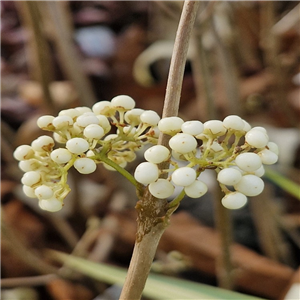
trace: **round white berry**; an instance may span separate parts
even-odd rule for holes
[[[54,131],[53,136],[54,140],[59,143],[64,144],[67,142],[67,139],[66,139],[59,134],[55,132]]]
[[[107,135],[104,139],[104,141],[107,141],[112,140],[118,137],[118,134],[111,134]]]
[[[158,180],[149,184],[149,190],[151,194],[155,197],[160,199],[164,199],[169,197],[173,194],[174,190],[174,186],[168,180],[164,179],[158,179]]]
[[[204,123],[204,131],[206,134],[210,134],[220,136],[225,134],[226,133],[226,129],[224,126],[222,121],[216,120],[211,120]]]
[[[23,191],[26,196],[30,198],[37,198],[34,191],[36,190],[30,187],[31,186],[23,185],[22,188]]]
[[[253,128],[251,130],[246,133],[245,138],[246,142],[251,146],[257,148],[264,148],[267,144],[269,139],[267,134],[261,130],[260,130]]]
[[[124,95],[120,95],[115,97],[111,100],[111,104],[116,107],[119,108],[125,109],[126,110],[133,109],[135,107],[135,103],[134,98],[133,100],[130,96]]]
[[[77,171],[82,174],[88,174],[93,173],[96,169],[96,164],[93,159],[87,158],[79,158],[74,162],[74,166]]]
[[[172,156],[175,160],[180,161],[187,161],[187,160],[182,153],[179,153],[173,150],[172,151]]]
[[[217,153],[225,150],[223,148],[218,142],[214,141],[213,142],[210,146],[210,148],[213,152]]]
[[[173,117],[168,117],[161,119],[158,123],[158,129],[162,132],[171,135],[173,135],[181,131],[181,127],[184,122],[181,118],[175,116]]]
[[[39,201],[39,207],[43,210],[47,211],[54,212],[61,210],[63,205],[61,201],[54,197],[51,198],[46,200],[43,199]]]
[[[38,197],[40,199],[50,199],[53,195],[53,189],[50,187],[45,185],[41,185],[36,188],[34,192],[37,198]]]
[[[110,101],[101,101],[99,102],[98,102],[93,105],[92,110],[96,115],[100,115],[102,114],[104,109],[109,109],[112,105]]]
[[[30,159],[28,160],[20,161],[18,165],[20,169],[24,172],[27,172],[37,170],[40,166],[40,162],[39,164],[38,160],[34,159]]]
[[[100,126],[96,124],[90,124],[85,128],[83,133],[86,138],[99,139],[101,139],[105,134],[104,129]]]
[[[71,109],[67,109],[60,111],[58,115],[60,116],[64,116],[65,115],[71,117],[72,119],[77,118],[80,114],[79,110],[72,108]]]
[[[263,165],[252,174],[259,177],[261,177],[265,174],[265,170]]]
[[[218,173],[217,180],[222,184],[232,186],[236,184],[241,180],[242,176],[241,172],[234,168],[225,168]]]
[[[254,153],[242,153],[237,156],[235,160],[236,165],[241,169],[248,172],[252,172],[260,168],[262,164],[261,158],[256,154]]]
[[[91,113],[84,113],[77,118],[76,122],[78,126],[82,127],[86,127],[91,124],[99,124],[99,120],[96,116],[95,114]]]
[[[167,160],[169,157],[170,153],[169,149],[164,146],[160,145],[155,145],[146,150],[144,154],[145,159],[149,162],[157,164]]]
[[[277,144],[273,142],[269,142],[266,147],[268,148],[266,149],[268,149],[277,155],[279,155],[279,148]]]
[[[17,147],[14,152],[13,155],[16,160],[20,161],[29,159],[33,157],[34,155],[34,151],[31,146],[27,145],[22,145],[18,147]]]
[[[89,149],[89,144],[85,139],[81,138],[73,138],[69,140],[68,140],[66,144],[66,148],[72,153],[79,154],[81,154]]]
[[[56,129],[60,129],[71,126],[74,123],[72,118],[70,116],[64,115],[62,116],[58,116],[53,119],[52,123]]]
[[[243,120],[244,125],[243,130],[243,131],[248,132],[250,130],[251,130],[252,127],[251,126],[247,121]]]
[[[278,155],[273,152],[272,151],[267,149],[263,149],[257,153],[259,157],[260,157],[263,164],[270,165],[275,164],[278,160]]]
[[[191,168],[187,167],[183,167],[176,169],[172,174],[171,178],[172,178],[173,183],[179,186],[188,186],[192,184],[196,179],[196,177],[197,175],[195,170]]]
[[[41,176],[40,172],[34,171],[29,171],[24,174],[21,180],[22,184],[26,185],[31,187],[32,186],[37,183],[41,180]]]
[[[125,121],[133,126],[136,126],[140,124],[141,123],[140,116],[144,111],[143,109],[135,108],[131,110],[130,110],[125,113]]]
[[[198,135],[202,133],[204,129],[204,126],[202,122],[195,120],[191,120],[193,121],[187,121],[182,124],[181,129],[183,133],[186,133],[194,136]]]
[[[79,112],[79,115],[81,115],[85,113],[89,113],[92,112],[91,108],[84,106],[80,106],[82,107],[78,107],[74,108]]]
[[[169,144],[172,149],[177,152],[183,154],[191,152],[196,149],[197,145],[197,141],[196,140],[192,135],[184,133],[178,133],[169,140]]]
[[[221,201],[223,206],[229,209],[238,209],[243,207],[247,202],[247,197],[243,194],[239,192],[232,192],[223,197]]]
[[[109,132],[111,130],[111,126],[109,121],[107,117],[103,115],[97,115],[96,117],[98,118],[99,122],[99,126],[101,126],[104,130],[105,134]]]
[[[47,152],[51,151],[54,145],[54,141],[51,137],[44,135],[38,138],[31,143],[31,147],[32,147],[34,151],[41,152],[45,151]]]
[[[146,110],[140,115],[140,119],[142,123],[147,124],[151,126],[156,126],[160,120],[160,116],[154,111],[150,110]]]
[[[263,127],[261,126],[257,126],[252,128],[253,130],[257,130],[267,134],[267,130]]]
[[[247,196],[256,196],[260,194],[263,191],[264,187],[264,183],[262,179],[254,175],[248,174],[250,175],[246,175],[242,176],[242,179],[235,185],[234,186],[235,190]]]
[[[239,116],[235,115],[229,115],[231,116],[227,116],[223,121],[223,123],[224,127],[228,129],[240,131],[244,129],[245,124],[241,118]]]
[[[46,130],[50,129],[49,130],[55,129],[54,128],[52,123],[54,119],[54,116],[50,115],[45,115],[40,117],[39,117],[37,121],[37,123],[38,127],[42,129]]]
[[[158,179],[159,175],[159,171],[157,165],[149,162],[144,162],[140,164],[139,164],[135,170],[134,175],[135,179],[139,182],[143,184],[149,184],[156,181]]]
[[[53,161],[59,164],[64,164],[70,161],[72,157],[72,153],[68,150],[64,148],[58,148],[51,152],[50,156]]]
[[[195,180],[191,185],[185,187],[184,189],[187,196],[191,198],[199,198],[205,194],[208,190],[208,189],[207,185],[203,182],[199,180]]]

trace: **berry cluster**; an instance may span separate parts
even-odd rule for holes
[[[73,166],[79,173],[86,174],[94,172],[98,163],[102,163],[106,168],[119,171],[136,158],[136,151],[146,144],[155,144],[143,153],[146,161],[138,165],[135,171],[133,181],[148,186],[150,193],[157,198],[169,198],[174,192],[175,186],[181,187],[185,194],[193,198],[199,198],[207,192],[207,186],[198,178],[205,169],[215,169],[217,173],[217,179],[225,195],[222,202],[225,207],[235,209],[242,207],[247,202],[247,196],[255,196],[262,192],[264,184],[260,177],[264,174],[263,164],[274,164],[278,158],[278,148],[276,144],[270,142],[266,130],[262,127],[251,127],[247,122],[237,116],[228,116],[222,121],[213,120],[202,123],[196,120],[184,122],[180,117],[171,117],[160,119],[159,115],[154,111],[135,108],[135,102],[130,96],[122,95],[114,98],[110,101],[97,102],[91,109],[87,107],[80,107],[63,110],[56,117],[49,115],[43,116],[38,119],[37,124],[43,130],[53,132],[53,137],[44,135],[33,141],[31,145],[22,145],[15,150],[14,156],[19,162],[20,169],[25,172],[22,180],[24,193],[29,197],[38,198],[40,207],[45,210],[52,211],[57,211],[62,208],[64,199],[70,191],[67,181],[68,170]],[[169,148],[157,144],[159,132],[170,135]],[[165,161],[171,168],[162,170],[157,166]],[[179,168],[178,161],[183,162],[184,166]],[[54,149],[55,141],[61,146]]]
[[[207,191],[207,186],[198,178],[205,169],[215,169],[217,173],[217,179],[225,195],[221,201],[224,206],[231,209],[239,209],[247,203],[247,196],[255,196],[261,193],[264,187],[264,181],[260,178],[264,173],[263,164],[268,165],[276,163],[278,156],[278,146],[269,140],[266,130],[262,127],[251,127],[247,122],[236,115],[226,117],[223,121],[212,120],[203,124],[199,121],[190,121],[184,122],[180,117],[173,117],[161,119],[158,124],[158,129],[163,132],[172,136],[169,141],[171,152],[166,147],[159,145],[153,146],[146,151],[144,155],[147,162],[141,163],[136,169],[134,175],[136,180],[143,184],[149,185],[149,190],[152,195],[158,198],[167,198],[173,194],[175,186],[180,186],[189,197],[194,198],[202,197]],[[160,171],[157,165],[164,161],[168,161],[174,168]],[[187,163],[182,167],[178,167],[178,160]],[[160,178],[162,173],[167,173],[167,178]]]
[[[19,162],[20,169],[25,172],[22,180],[24,193],[30,197],[39,199],[39,204],[42,209],[50,211],[59,211],[63,205],[63,200],[70,191],[67,181],[68,170],[73,166],[82,174],[88,174],[96,171],[96,163],[102,163],[107,168],[114,171],[116,166],[125,167],[127,163],[133,161],[136,156],[135,152],[147,143],[157,143],[158,132],[157,125],[160,119],[159,115],[154,111],[135,108],[135,102],[130,96],[120,95],[109,101],[102,101],[95,104],[91,109],[87,107],[80,107],[63,110],[56,117],[49,115],[42,116],[37,120],[37,124],[42,130],[53,132],[53,138],[45,135],[32,142],[31,146],[27,145],[18,146],[13,155]],[[56,142],[62,146],[53,150]]]

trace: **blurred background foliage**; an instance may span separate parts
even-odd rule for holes
[[[109,100],[118,94],[128,94],[136,100],[137,107],[154,110],[161,114],[174,39],[182,6],[182,1],[1,1],[1,93],[1,142],[2,262],[2,299],[62,299],[117,299],[119,291],[109,281],[92,279],[57,263],[49,248],[62,251],[97,262],[124,267],[128,266],[135,236],[135,192],[132,186],[119,175],[99,167],[93,175],[84,176],[71,172],[70,184],[72,189],[61,212],[53,214],[40,211],[35,200],[24,197],[19,183],[22,175],[12,154],[17,145],[28,144],[43,133],[36,125],[37,117],[46,114],[56,114],[62,109],[79,106],[92,106],[96,101]],[[262,195],[252,198],[246,207],[230,213],[232,224],[232,270],[235,280],[228,282],[219,263],[222,253],[221,240],[216,228],[214,201],[215,180],[209,173],[205,179],[210,188],[208,195],[200,199],[185,199],[161,241],[152,271],[211,285],[234,289],[243,293],[270,299],[283,299],[294,279],[299,265],[300,227],[299,183],[300,155],[299,128],[300,100],[300,5],[298,1],[202,1],[188,55],[181,99],[180,116],[185,120],[197,119],[203,122],[213,118],[221,119],[230,114],[238,114],[252,124],[266,127],[271,140],[277,143],[280,149],[280,160],[268,174],[280,174],[277,180],[270,176],[266,178],[266,189]],[[130,172],[135,168],[135,163],[129,166]]]

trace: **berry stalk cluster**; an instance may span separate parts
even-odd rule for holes
[[[18,146],[13,155],[19,162],[20,169],[25,172],[21,180],[23,184],[23,191],[28,197],[38,198],[40,207],[45,210],[52,211],[57,211],[62,208],[64,199],[70,191],[67,181],[68,170],[73,166],[79,172],[83,174],[89,174],[95,171],[97,163],[102,163],[107,169],[119,171],[135,184],[146,185],[152,195],[157,198],[170,198],[173,194],[176,185],[182,188],[181,197],[185,194],[193,198],[199,198],[207,192],[207,186],[198,178],[205,169],[215,169],[217,173],[217,179],[225,195],[222,200],[223,205],[228,208],[235,209],[242,207],[247,201],[247,196],[255,196],[262,192],[264,184],[260,177],[265,173],[263,165],[276,163],[278,156],[278,146],[274,143],[270,142],[266,130],[262,127],[251,127],[247,122],[237,116],[228,116],[222,121],[213,120],[202,123],[196,120],[184,122],[180,117],[170,117],[161,119],[159,115],[154,111],[135,108],[135,102],[131,97],[124,95],[114,97],[111,101],[97,102],[91,109],[87,107],[80,107],[63,110],[56,117],[49,115],[38,118],[37,125],[42,129],[53,133],[53,138],[45,134],[28,145]],[[144,154],[146,161],[138,165],[133,177],[124,169],[128,163],[136,158],[136,151],[149,143],[154,145],[146,150]],[[169,148],[157,144],[159,132],[170,135]],[[158,165],[165,161],[169,162],[171,168],[161,171]],[[175,206],[180,199],[175,198],[170,204]],[[179,168],[178,160],[185,165]],[[60,146],[55,148],[55,142]]]

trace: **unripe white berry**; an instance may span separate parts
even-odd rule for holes
[[[228,129],[240,131],[243,130],[243,129],[245,125],[243,121],[239,116],[235,115],[229,115],[231,116],[227,116],[223,121],[223,123],[224,127]]]
[[[66,144],[66,148],[72,153],[79,154],[81,154],[89,149],[89,144],[85,139],[81,138],[73,138],[69,140],[68,140]]]
[[[181,127],[184,122],[181,118],[175,116],[173,117],[168,117],[161,119],[158,123],[158,129],[162,132],[171,135],[173,135],[181,131]]]
[[[34,192],[37,198],[38,197],[40,199],[46,199],[44,200],[52,198],[53,194],[53,189],[50,187],[45,185],[41,185],[36,188]]]
[[[265,174],[265,170],[263,165],[252,174],[259,177],[261,177]]]
[[[150,110],[146,110],[140,115],[140,119],[142,123],[147,124],[151,126],[156,126],[160,120],[160,116],[154,111]]]
[[[252,172],[255,171],[261,167],[262,163],[261,159],[257,154],[253,153],[242,153],[237,156],[235,160],[236,165],[241,169],[248,172]]]
[[[145,110],[137,108],[135,108],[131,110],[126,112],[125,115],[125,121],[133,126],[136,126],[140,124],[141,123],[140,116]]]
[[[225,150],[223,148],[218,142],[214,141],[213,142],[210,147],[211,150],[216,153],[223,151]]]
[[[158,180],[149,184],[149,190],[152,195],[157,198],[161,199],[165,199],[169,197],[173,194],[174,190],[174,186],[168,180],[164,179],[158,179]]]
[[[111,134],[107,135],[104,139],[104,141],[107,141],[112,140],[118,137],[118,134]]]
[[[159,171],[157,165],[149,162],[144,162],[140,164],[139,164],[135,170],[134,175],[135,179],[139,182],[143,184],[149,184],[156,181],[158,179],[159,175]]]
[[[39,169],[40,165],[41,164],[37,161],[39,160],[34,159],[30,159],[28,160],[20,161],[18,165],[20,169],[24,172],[34,171],[35,170]]]
[[[77,118],[76,122],[78,126],[82,127],[86,127],[91,124],[99,124],[99,120],[96,116],[95,114],[91,113],[85,113],[83,114]]]
[[[262,179],[254,175],[244,175],[240,181],[235,185],[234,186],[235,190],[247,196],[256,196],[260,194],[263,191],[264,187],[264,183]]]
[[[74,108],[79,112],[79,115],[81,115],[85,113],[89,113],[92,112],[91,108],[84,106],[80,106],[82,107],[78,107]]]
[[[72,153],[68,150],[64,148],[58,148],[51,152],[50,156],[53,161],[59,164],[64,164],[70,161],[72,157]]]
[[[50,115],[45,115],[40,117],[39,117],[37,121],[37,124],[39,128],[46,130],[50,130],[54,129],[54,125],[52,123],[54,119],[54,116]]]
[[[99,122],[99,126],[101,126],[104,130],[105,134],[106,134],[111,130],[111,126],[109,121],[107,117],[103,115],[97,115],[96,117],[98,118]]]
[[[178,133],[169,140],[169,144],[172,149],[177,152],[183,154],[191,152],[196,149],[197,145],[197,141],[196,140],[192,135],[184,133]]]
[[[155,145],[145,151],[144,156],[147,161],[153,163],[158,164],[168,159],[170,155],[170,153],[169,149],[164,146],[160,145]]]
[[[187,121],[182,124],[181,129],[183,133],[186,133],[191,135],[196,136],[202,133],[204,129],[204,126],[202,122],[195,120],[191,120],[193,121]]]
[[[67,142],[67,139],[66,139],[59,134],[55,132],[54,131],[53,136],[54,140],[59,143],[64,144]]]
[[[13,155],[16,160],[20,161],[29,159],[33,157],[34,155],[34,151],[31,146],[27,145],[22,145],[18,147],[17,147],[14,152]]]
[[[92,108],[92,111],[97,115],[101,115],[105,109],[109,109],[112,105],[110,101],[102,101],[95,103]]]
[[[30,198],[37,198],[34,191],[36,190],[30,187],[31,186],[23,185],[22,188],[23,191],[26,196]]]
[[[126,110],[133,109],[135,107],[135,103],[134,98],[133,100],[130,96],[124,95],[120,95],[115,97],[111,100],[111,104],[116,107],[119,108],[125,109]]]
[[[96,124],[91,124],[86,127],[85,126],[84,133],[83,131],[85,137],[88,138],[97,139],[101,139],[105,134],[104,129],[100,126]]]
[[[205,194],[208,190],[208,189],[207,185],[203,182],[199,180],[195,180],[191,185],[185,187],[184,189],[187,196],[191,198],[199,198]]]
[[[247,198],[243,193],[237,192],[233,192],[224,196],[221,201],[223,206],[229,209],[238,209],[243,207],[247,202]]]
[[[93,159],[87,158],[79,158],[74,162],[74,166],[77,171],[82,174],[88,174],[93,173],[96,169],[96,164]]]
[[[44,135],[38,138],[31,143],[31,147],[32,147],[34,151],[41,152],[45,151],[47,152],[51,151],[54,145],[54,141],[51,137]]]
[[[220,136],[224,135],[226,133],[226,129],[223,124],[223,122],[218,120],[211,120],[204,123],[204,133],[209,134]]]
[[[267,134],[261,130],[258,130],[254,128],[251,129],[251,130],[246,133],[245,138],[246,142],[251,146],[257,148],[264,148],[267,144],[269,139]]]
[[[43,210],[47,211],[54,212],[61,210],[63,205],[61,201],[54,197],[51,198],[46,200],[43,199],[39,201],[39,207]]]
[[[21,180],[22,184],[26,185],[31,187],[32,186],[37,183],[41,180],[41,176],[40,172],[34,171],[29,171],[24,174]]]
[[[236,184],[241,180],[242,176],[241,172],[234,168],[225,168],[218,173],[217,179],[220,183],[225,185],[232,186]]]
[[[253,130],[257,130],[262,132],[266,134],[267,134],[267,131],[264,127],[260,126],[257,126],[252,128]]]
[[[64,115],[71,117],[73,119],[77,118],[80,114],[81,114],[79,110],[72,108],[71,109],[67,109],[60,111],[58,115],[61,116],[66,116]]]
[[[251,130],[252,127],[251,126],[247,121],[243,120],[244,125],[243,130],[243,131],[248,132],[250,130]]]
[[[192,184],[196,179],[196,177],[197,175],[195,170],[191,168],[187,167],[183,167],[176,169],[172,174],[171,178],[172,178],[173,183],[179,186],[188,186]]]
[[[70,116],[64,115],[62,116],[58,116],[53,119],[52,123],[56,129],[60,129],[71,126],[74,123],[72,118]]]
[[[270,165],[275,164],[278,160],[278,155],[273,152],[272,151],[267,149],[263,149],[257,153],[259,157],[260,157],[263,164]]]
[[[271,151],[277,155],[279,155],[279,148],[277,144],[273,142],[269,142],[266,147]]]

